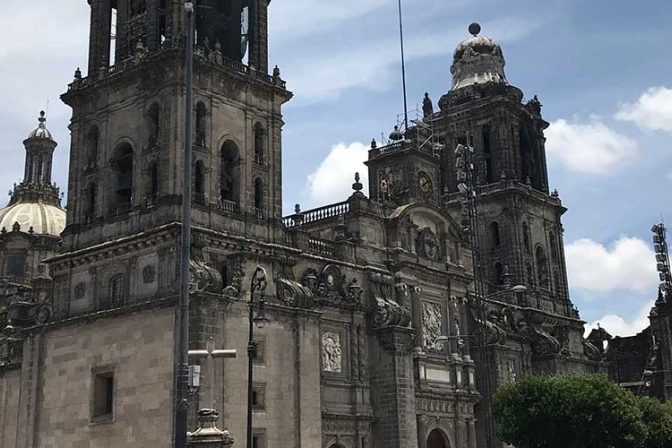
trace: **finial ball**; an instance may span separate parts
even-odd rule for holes
[[[475,36],[477,36],[481,31],[481,25],[475,22],[470,24],[468,29],[469,33]]]

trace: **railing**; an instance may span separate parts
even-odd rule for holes
[[[240,209],[239,204],[236,202],[222,199],[216,202],[215,207],[227,213],[234,214],[240,214]]]
[[[194,193],[193,198],[194,202],[196,205],[205,206],[206,204],[206,198],[204,193]]]
[[[263,209],[258,208],[254,207],[256,208],[253,208],[253,213],[257,220],[262,220],[264,219],[264,213]]]
[[[254,158],[254,163],[257,165],[264,165],[264,159],[263,155],[257,154]]]
[[[129,202],[121,204],[110,207],[109,212],[110,216],[112,217],[117,216],[128,213],[133,210],[133,204],[130,202]]]
[[[313,223],[319,221],[336,217],[348,213],[350,209],[350,205],[348,201],[344,201],[339,203],[329,205],[315,209],[309,210],[304,212],[300,212],[302,219],[300,220],[302,224]],[[296,215],[286,217],[282,219],[285,227],[290,228],[299,225],[299,222],[296,222]]]
[[[525,192],[538,199],[544,201],[549,201],[559,205],[561,203],[560,199],[535,189],[516,180],[510,180],[506,179],[490,184],[479,186],[476,187],[476,192],[478,196],[498,192],[507,189],[514,189]],[[458,200],[463,196],[460,193],[456,192],[449,195],[449,201]]]
[[[309,237],[308,241],[309,251],[314,254],[323,256],[332,257],[335,252],[335,244],[331,241],[326,240],[313,237]]]
[[[112,66],[99,68],[96,72],[90,73],[88,77],[80,77],[68,85],[68,91],[76,90],[106,77],[125,70],[130,67],[136,66],[142,62],[151,59],[179,48],[180,46],[179,39],[175,39],[171,45],[164,44],[161,49],[149,55],[141,57],[137,56],[130,57]],[[253,70],[241,62],[229,59],[222,56],[221,52],[213,51],[207,53],[203,47],[197,47],[194,56],[197,59],[217,64],[241,74],[248,75],[253,74],[254,78],[260,81],[286,89],[286,82],[278,76],[273,76],[266,73]]]

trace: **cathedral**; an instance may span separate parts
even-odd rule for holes
[[[254,329],[253,448],[479,448],[504,446],[492,436],[490,396],[497,387],[525,375],[607,371],[603,349],[583,338],[584,324],[569,298],[561,219],[565,210],[557,192],[549,190],[541,103],[536,97],[525,101],[523,92],[506,80],[503,50],[474,23],[454,52],[451,83],[436,104],[425,94],[422,118],[404,123],[384,142],[372,141],[366,166],[369,171],[368,195],[354,171],[351,195],[336,203],[282,217],[282,108],[293,97],[277,66],[269,71],[267,19],[273,8],[263,0],[200,1],[195,14],[197,35],[193,71],[193,177],[185,180],[182,166],[185,135],[185,17],[182,1],[91,0],[88,73],[77,70],[61,99],[72,108],[67,205],[51,180],[51,160],[57,144],[42,113],[37,128],[27,136],[25,173],[0,216],[0,448],[171,447],[175,398],[182,195],[184,182],[192,183],[190,350],[203,351],[208,345],[237,350],[237,359],[189,360],[201,368],[201,386],[190,388],[189,426],[195,432],[201,408],[218,409],[218,426],[244,447],[246,434],[248,317],[256,272],[265,272],[265,326]],[[112,17],[116,23],[115,44],[111,45]],[[241,15],[250,26],[241,30]]]

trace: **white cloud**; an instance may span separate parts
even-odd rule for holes
[[[581,239],[568,244],[565,249],[569,282],[571,289],[580,289],[598,296],[619,290],[640,293],[650,292],[655,295],[658,281],[655,258],[653,251],[643,240],[624,236],[615,241],[608,247],[588,239]]]
[[[342,201],[352,194],[352,188],[355,173],[359,172],[361,176],[360,182],[364,185],[364,194],[368,192],[368,170],[363,163],[367,159],[369,146],[356,142],[348,145],[341,143],[334,146],[328,155],[321,163],[315,172],[309,175],[307,189],[310,202],[309,207],[314,207]]]
[[[640,128],[644,130],[659,130],[672,132],[672,89],[664,87],[653,87],[644,92],[635,103],[622,104],[615,116],[616,120],[633,122]]]
[[[572,171],[591,174],[605,174],[620,164],[632,159],[637,154],[638,148],[637,142],[624,135],[618,133],[597,119],[585,124],[576,121],[570,122],[563,119],[559,119],[551,124],[545,134],[547,139],[546,147],[549,158],[553,158],[562,163]]]
[[[586,337],[594,327],[596,329],[598,324],[612,336],[631,336],[636,334],[648,327],[650,323],[648,317],[649,313],[655,302],[656,301],[652,300],[644,305],[633,318],[627,321],[623,317],[612,314],[608,314],[586,326]]]

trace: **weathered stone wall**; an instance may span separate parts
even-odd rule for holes
[[[18,432],[19,411],[21,384],[20,369],[4,370],[0,375],[0,448],[17,448],[16,444]]]
[[[44,336],[44,365],[38,390],[41,405],[37,430],[37,447],[97,447],[122,446],[130,447],[169,446],[171,438],[172,414],[174,327],[174,308],[168,307],[139,313],[100,319],[86,324],[48,330]],[[97,368],[113,369],[115,392],[113,422],[92,423],[92,391],[93,371]]]

